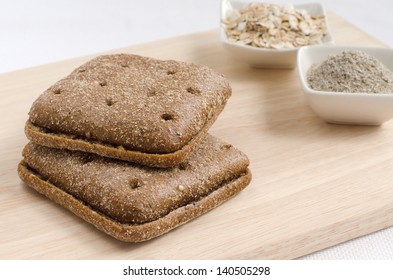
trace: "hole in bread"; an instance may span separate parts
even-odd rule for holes
[[[185,170],[189,169],[190,165],[188,162],[183,162],[179,164],[178,167],[180,170]]]
[[[168,75],[172,75],[176,73],[176,71],[172,70],[168,70],[167,73]]]
[[[111,98],[107,98],[105,101],[107,106],[111,106],[115,104],[116,102]]]
[[[158,95],[156,94],[158,93],[154,90],[152,90],[148,92],[147,95],[148,96],[150,97]]]
[[[98,84],[102,87],[103,87],[107,86],[107,82],[105,81],[103,81]]]
[[[125,63],[121,63],[121,67],[125,68],[129,68],[129,65]]]
[[[61,94],[61,89],[54,89],[53,92],[55,94]]]
[[[86,69],[80,69],[76,72],[81,73],[86,72]]]
[[[192,87],[188,87],[187,89],[187,93],[188,92],[194,95],[200,95],[201,91],[199,89]]]
[[[223,150],[227,150],[233,147],[231,144],[224,144],[226,145],[222,145],[221,148]]]
[[[169,113],[165,113],[161,115],[161,118],[165,121],[173,120],[174,119],[174,115]]]
[[[135,189],[139,188],[143,186],[143,183],[139,180],[135,178],[133,178],[129,180],[128,183],[131,189]]]

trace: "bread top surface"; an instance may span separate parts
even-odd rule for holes
[[[206,124],[214,113],[222,110],[231,93],[231,89],[227,80],[220,74],[205,66],[171,60],[161,60],[128,54],[100,55],[76,69],[68,76],[56,83],[44,92],[33,104],[29,113],[29,118],[32,123],[49,131],[69,134],[86,139],[93,139],[108,144],[147,153],[170,153],[178,150],[188,143]]]
[[[248,159],[244,154],[234,147],[208,135],[201,143],[187,161],[172,169],[160,169],[134,165],[126,162],[101,157],[91,154],[48,148],[30,143],[25,147],[23,154],[25,161],[31,170],[58,187],[71,194],[91,207],[121,223],[140,224],[159,219],[178,207],[190,204],[199,200],[225,184],[242,176],[246,171],[249,163]]]

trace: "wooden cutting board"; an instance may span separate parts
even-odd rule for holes
[[[175,59],[205,64],[225,74],[232,84],[234,94],[212,129],[211,133],[233,144],[249,155],[254,179],[249,187],[237,196],[211,212],[159,238],[140,244],[123,243],[105,235],[69,212],[46,199],[20,182],[15,170],[23,147],[27,142],[23,130],[31,104],[45,89],[91,57],[85,57],[0,75],[0,120],[1,126],[0,189],[0,258],[7,259],[31,258],[82,259],[291,259],[391,226],[393,222],[393,122],[389,122],[380,127],[333,125],[325,123],[311,111],[300,88],[296,70],[273,70],[253,69],[229,56],[218,41],[218,31],[214,30],[131,47],[115,51],[133,53],[165,59]],[[329,23],[337,44],[359,44],[382,46],[379,42],[335,15],[329,14]]]

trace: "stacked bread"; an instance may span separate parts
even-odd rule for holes
[[[221,112],[231,94],[230,84],[222,75],[205,66],[170,60],[166,61],[126,54],[100,56],[75,69],[70,75],[51,86],[33,103],[25,129],[26,135],[31,142],[24,148],[22,160],[18,168],[21,179],[28,185],[113,237],[123,241],[136,242],[145,241],[160,235],[216,207],[246,187],[251,179],[248,157],[234,147],[208,134],[208,130]]]

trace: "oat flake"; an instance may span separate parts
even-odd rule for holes
[[[324,16],[310,16],[307,11],[302,9],[295,9],[292,4],[281,5],[261,3],[252,3],[237,11],[237,17],[222,20],[226,27],[225,31],[229,41],[244,45],[249,45],[254,47],[280,49],[294,48],[307,45],[321,44],[327,32]]]

